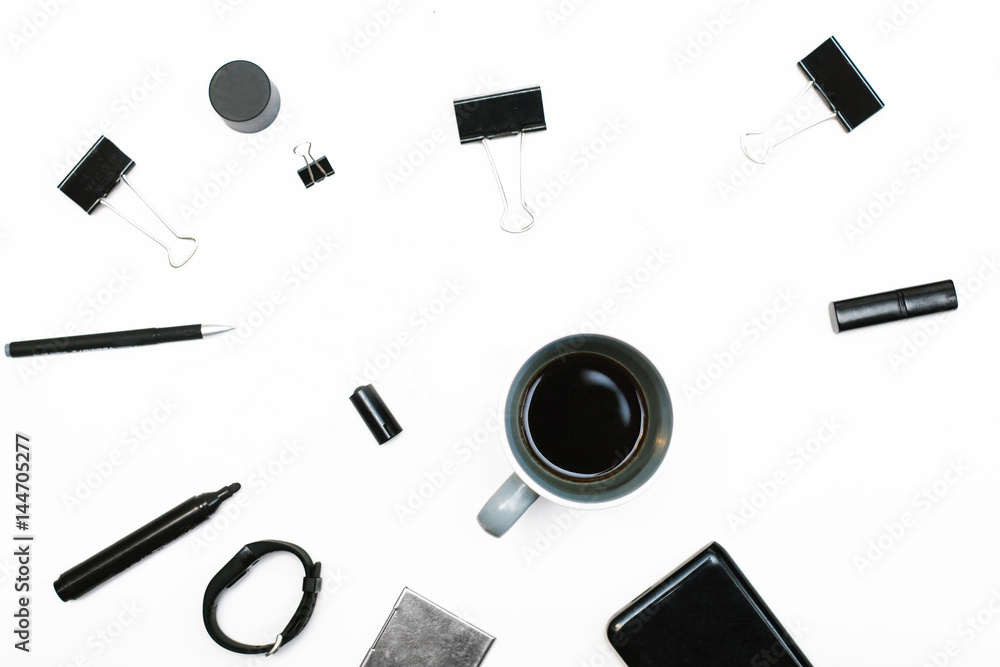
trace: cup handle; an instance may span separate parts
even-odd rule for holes
[[[504,535],[539,497],[534,491],[524,484],[516,474],[512,474],[487,502],[480,512],[477,518],[479,525],[489,534],[498,538]]]

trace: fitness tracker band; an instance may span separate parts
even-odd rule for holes
[[[230,651],[243,654],[264,654],[270,656],[301,633],[312,616],[321,586],[321,562],[314,563],[308,554],[299,546],[282,541],[259,541],[244,546],[212,579],[207,586],[203,603],[203,615],[206,631],[216,643]],[[250,645],[237,642],[224,633],[217,622],[217,607],[222,594],[249,572],[250,568],[264,556],[276,552],[288,552],[298,557],[304,568],[305,574],[302,585],[303,597],[287,626],[278,634],[274,643],[265,645]]]

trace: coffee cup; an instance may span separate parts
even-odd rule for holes
[[[647,357],[623,341],[603,335],[581,333],[551,342],[530,356],[514,374],[500,407],[502,446],[514,472],[479,512],[478,523],[488,534],[499,537],[506,533],[539,497],[570,508],[587,510],[617,506],[634,498],[651,484],[659,472],[670,442],[673,422],[671,398],[660,374]]]

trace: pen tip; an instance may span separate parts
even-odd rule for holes
[[[241,484],[235,483],[225,487],[218,492],[218,497],[223,500],[228,498],[232,496],[236,493],[241,489]]]
[[[201,333],[203,338],[227,333],[236,329],[236,326],[222,325],[201,325]]]
[[[9,358],[11,357],[10,348],[10,343],[6,343],[8,344],[5,344],[5,355]]]

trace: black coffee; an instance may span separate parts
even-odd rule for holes
[[[571,479],[595,479],[609,475],[629,460],[641,445],[647,421],[645,400],[636,380],[630,372],[618,362],[597,354],[577,353],[559,359],[542,368],[532,380],[522,401],[520,422],[525,440],[540,462],[555,473]]]

